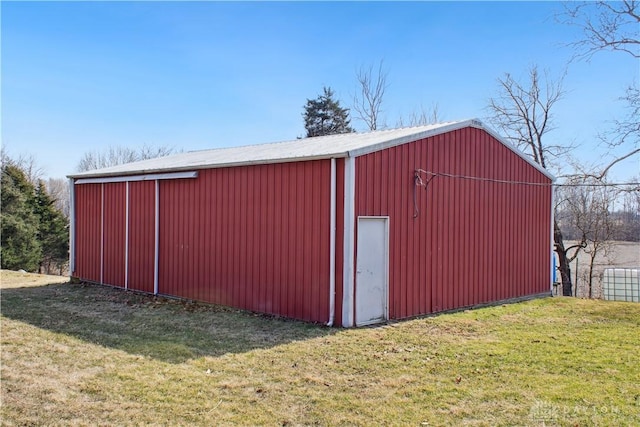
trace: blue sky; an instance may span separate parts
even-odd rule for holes
[[[581,146],[574,154],[583,162],[599,161],[606,149],[598,145],[596,134],[607,129],[608,122],[622,114],[622,104],[618,100],[627,85],[639,78],[638,62],[626,54],[603,52],[586,61],[567,63],[574,51],[564,46],[578,37],[576,28],[558,23],[553,17],[563,6],[554,2],[421,2],[399,3],[371,2],[340,3],[98,2],[68,2],[23,3],[1,2],[2,33],[2,143],[11,155],[33,154],[48,176],[61,177],[73,172],[84,152],[112,146],[168,145],[184,151],[292,139],[304,135],[302,111],[307,98],[315,98],[325,85],[332,87],[343,105],[349,108],[356,88],[355,69],[384,60],[389,85],[383,107],[387,125],[394,127],[400,118],[437,103],[443,120],[487,118],[486,101],[497,92],[496,80],[506,72],[525,79],[528,66],[535,64],[557,76],[567,69],[565,84],[567,94],[556,110],[556,131],[549,134],[550,142],[572,141]],[[614,170],[614,178],[626,178],[639,172],[637,156]],[[361,131],[364,125],[354,119],[354,126]]]

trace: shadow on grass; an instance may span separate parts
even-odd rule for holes
[[[337,330],[307,323],[276,318],[213,305],[194,303],[138,294],[108,287],[96,285],[64,283],[35,287],[2,289],[2,316],[54,332],[72,336],[91,343],[125,351],[131,354],[141,355],[172,363],[179,363],[204,356],[218,356],[228,353],[239,353],[334,334]]]

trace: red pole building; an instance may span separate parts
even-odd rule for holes
[[[355,134],[344,134],[252,146],[184,153],[72,175],[71,275],[83,280],[134,290],[208,302],[308,321],[350,327],[510,299],[549,294],[551,269],[552,176],[477,120]]]

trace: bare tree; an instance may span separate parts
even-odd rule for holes
[[[11,164],[19,168],[24,174],[26,178],[32,185],[37,186],[39,182],[43,177],[45,172],[44,168],[38,164],[36,157],[32,154],[22,154],[15,158],[11,157],[4,144],[0,149],[0,164],[4,165],[7,164]]]
[[[97,150],[85,153],[79,162],[77,167],[77,171],[87,171],[132,162],[138,160],[136,151],[130,148],[118,146],[111,146],[106,150],[101,152]]]
[[[626,88],[625,95],[618,99],[625,103],[627,111],[626,117],[614,121],[613,135],[607,140],[611,146],[631,145],[637,145],[640,140],[640,87],[634,84]]]
[[[11,158],[4,145],[0,150],[0,164],[4,165],[7,164],[11,164],[19,168],[24,174],[26,178],[34,187],[44,175],[44,169],[38,164],[35,156],[31,154],[23,154],[16,158]]]
[[[174,147],[164,146],[153,146],[145,144],[140,148],[139,153],[139,160],[142,160],[154,158],[163,157],[177,152]]]
[[[574,249],[574,253],[568,257],[570,262],[574,260],[581,250],[588,256],[588,267],[583,278],[587,287],[587,296],[591,299],[594,295],[594,280],[598,274],[595,269],[597,260],[605,256],[612,246],[611,240],[615,233],[616,224],[612,215],[615,192],[608,188],[606,180],[594,178],[588,174],[580,174],[567,179],[563,185],[558,190],[560,200],[559,215],[560,220],[573,228],[577,242],[566,250]],[[576,296],[577,294],[578,283],[576,283]]]
[[[546,168],[549,164],[551,159],[567,153],[571,147],[548,144],[546,136],[553,128],[553,108],[563,97],[562,80],[553,81],[546,73],[541,77],[536,66],[532,66],[529,71],[529,78],[526,85],[518,82],[509,74],[498,80],[499,89],[498,96],[489,100],[490,121],[516,146],[522,150],[537,163]],[[554,224],[554,245],[559,261],[559,269],[562,283],[563,295],[572,296],[572,286],[570,264],[568,253],[571,248],[565,248],[563,235],[556,218]]]
[[[607,184],[607,179],[597,178],[590,174],[570,176],[567,182],[593,182],[592,186],[599,193],[606,189],[607,196],[610,202],[611,210],[609,214],[612,225],[612,235],[610,236],[612,241],[640,242],[640,191],[629,190],[630,184]],[[564,234],[565,239],[575,241],[581,241],[584,227],[579,224],[568,208],[570,204],[562,197],[568,197],[568,193],[562,188],[556,192],[558,204],[557,211],[559,222]],[[635,183],[640,182],[640,177],[636,177],[631,179]]]
[[[615,230],[614,240],[631,241],[640,242],[640,191],[623,191],[619,200],[620,204],[620,209],[615,212],[615,220],[618,224]],[[640,182],[640,176],[633,179],[636,182]]]
[[[615,2],[605,1],[583,2],[575,3],[567,2],[564,12],[558,16],[561,22],[578,27],[582,30],[582,38],[570,44],[576,49],[576,57],[589,59],[594,53],[603,50],[608,50],[625,52],[636,58],[640,58],[640,44],[638,28],[640,21],[640,3],[634,0],[624,0]]]
[[[356,75],[359,91],[354,95],[353,104],[353,109],[356,113],[356,118],[364,122],[367,126],[369,130],[373,131],[385,126],[380,121],[381,108],[385,93],[388,86],[387,81],[388,72],[383,69],[383,60],[381,60],[376,71],[372,64],[367,68],[361,68],[356,71]]]
[[[590,59],[595,53],[608,50],[628,54],[635,58],[640,60],[640,2],[633,0],[625,0],[616,2],[604,1],[566,3],[564,11],[559,16],[561,22],[580,28],[582,32],[581,38],[569,44],[576,50],[574,59]],[[601,170],[592,176],[599,178],[604,178],[612,167],[621,161],[640,153],[638,145],[640,141],[640,89],[634,81],[628,88],[621,100],[627,104],[628,114],[625,118],[614,120],[612,129],[599,137],[612,148],[623,146],[629,147],[623,154],[619,154],[609,163],[603,166]]]
[[[550,78],[546,72],[541,76],[536,65],[529,68],[529,78],[526,85],[519,83],[509,73],[505,74],[504,78],[498,79],[499,89],[499,95],[489,100],[489,110],[493,116],[489,120],[497,127],[508,140],[543,167],[548,167],[551,159],[566,154],[572,147],[565,145],[549,145],[544,136],[554,129],[552,110],[564,95],[562,78],[555,81]]]
[[[120,146],[110,146],[104,151],[94,151],[85,153],[77,165],[77,172],[85,171],[103,168],[152,158],[161,157],[172,154],[177,151],[172,147],[164,146],[154,147],[146,144],[138,149]]]
[[[58,178],[49,178],[46,184],[46,189],[48,193],[54,202],[55,207],[60,211],[61,211],[66,218],[69,218],[70,203],[69,185],[66,179]]]
[[[634,84],[628,87],[625,94],[620,100],[626,103],[627,111],[626,117],[614,120],[612,128],[605,135],[600,135],[600,139],[603,141],[612,149],[619,147],[625,148],[624,154],[617,156],[600,170],[596,177],[600,178],[604,178],[607,174],[616,164],[633,156],[640,154],[640,88]]]
[[[439,123],[442,121],[438,103],[433,103],[431,107],[425,109],[425,108],[422,104],[419,111],[413,110],[409,115],[407,119],[404,119],[402,116],[398,119],[397,124],[398,127],[411,126],[420,126]]]
[[[599,139],[607,145],[612,150],[618,147],[625,147],[628,151],[625,150],[625,154],[615,156],[612,160],[593,171],[584,175],[600,180],[605,179],[610,170],[617,164],[627,159],[640,154],[640,89],[634,86],[629,86],[625,96],[619,99],[627,103],[628,114],[625,118],[614,120],[613,127],[603,134],[599,134]],[[628,188],[621,191],[640,191],[640,186],[634,185],[633,181],[637,183],[637,179],[629,182]]]

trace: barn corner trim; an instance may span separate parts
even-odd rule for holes
[[[327,324],[329,327],[333,326],[335,318],[336,280],[336,217],[337,195],[336,164],[336,159],[332,157],[330,165],[330,242],[329,247],[330,251],[329,264],[329,316]]]
[[[354,298],[355,284],[355,213],[356,165],[354,157],[346,157],[344,164],[345,169],[344,188],[344,236],[343,287],[342,318],[342,327],[353,327],[355,324],[355,302]]]

